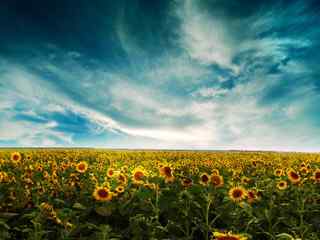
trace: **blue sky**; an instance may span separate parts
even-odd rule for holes
[[[320,151],[320,27],[320,6],[318,1],[275,1],[172,0],[150,1],[146,0],[98,1],[73,0],[41,1],[37,0],[25,1],[12,0],[1,3],[0,10],[0,146],[74,146],[136,148],[231,149],[287,150],[302,151]]]

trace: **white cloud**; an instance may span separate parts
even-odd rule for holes
[[[237,66],[231,63],[233,55],[236,51],[233,41],[228,30],[221,19],[208,15],[206,11],[201,11],[198,6],[196,1],[188,0],[184,1],[179,1],[180,4],[177,10],[177,14],[181,22],[180,40],[181,47],[185,49],[190,55],[193,58],[204,64],[211,64],[215,63],[228,68],[232,69],[237,72],[238,71]]]

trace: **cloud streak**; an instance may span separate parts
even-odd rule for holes
[[[162,11],[156,13],[151,5],[133,4],[131,8],[113,5],[116,18],[101,17],[99,10],[89,10],[96,20],[97,27],[91,41],[97,41],[97,47],[90,50],[81,47],[88,39],[82,35],[73,40],[75,48],[71,48],[62,37],[52,43],[33,36],[42,43],[38,46],[23,46],[12,40],[13,48],[7,48],[6,53],[0,55],[0,112],[0,142],[20,146],[78,146],[209,149],[319,150],[320,139],[316,136],[320,133],[318,124],[319,116],[315,112],[319,110],[315,103],[319,101],[319,68],[316,63],[320,55],[314,52],[319,45],[319,32],[314,25],[320,21],[315,9],[305,1],[296,1],[292,5],[260,3],[247,9],[241,9],[235,14],[234,8],[239,6],[216,1],[176,1],[159,6]],[[78,19],[77,26],[81,28],[93,24],[83,23]],[[136,14],[141,15],[141,10],[147,13],[139,19],[132,18]]]

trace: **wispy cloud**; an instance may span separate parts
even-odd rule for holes
[[[78,51],[46,43],[37,48],[28,47],[27,56],[20,53],[13,56],[0,55],[0,129],[0,141],[13,141],[17,145],[54,145],[83,146],[142,147],[216,149],[238,148],[236,149],[315,150],[320,143],[319,137],[320,129],[317,123],[320,119],[316,112],[320,86],[317,74],[319,68],[315,63],[320,56],[313,53],[319,44],[319,30],[309,26],[320,20],[305,2],[297,1],[291,5],[263,5],[247,14],[236,14],[225,8],[228,3],[188,1],[174,1],[164,8],[167,12],[159,14],[164,18],[140,24],[131,22],[133,14],[121,8],[115,22],[110,20],[111,29],[99,28],[99,36],[110,36],[102,52]],[[99,40],[99,49],[104,47]],[[103,60],[96,55],[104,55]]]

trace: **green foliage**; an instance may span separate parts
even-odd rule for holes
[[[76,150],[43,150],[34,152],[21,150],[21,160],[18,164],[11,161],[9,151],[0,152],[0,239],[18,239],[25,240],[61,239],[65,240],[84,239],[110,240],[114,239],[187,239],[213,239],[213,231],[227,234],[240,233],[238,239],[281,240],[319,240],[320,232],[320,183],[313,178],[320,165],[320,156],[316,154],[235,153],[153,152],[115,152]],[[199,181],[202,173],[212,174],[215,168],[225,181],[218,188],[211,180],[206,184]],[[237,186],[243,187],[246,195],[238,200],[230,194],[230,190]],[[174,178],[170,180],[159,171],[164,166],[170,166]],[[139,181],[134,181],[133,170],[141,168],[144,175]],[[298,182],[291,181],[288,172],[292,168],[300,177]],[[89,166],[83,171],[77,169],[77,164],[83,161]],[[95,192],[98,188],[107,189],[107,193],[97,196]],[[288,186],[284,189],[280,189],[277,184],[284,180]],[[279,168],[285,170],[282,175],[276,176],[273,172]],[[106,171],[110,168],[114,169],[114,175],[107,176]],[[120,172],[126,178],[123,183],[118,179]],[[28,154],[32,155],[32,160],[25,160]],[[306,165],[306,174],[301,169],[302,165]],[[189,179],[190,183],[184,184],[183,179]],[[248,195],[250,190],[254,197]],[[116,189],[120,186],[122,190]]]

